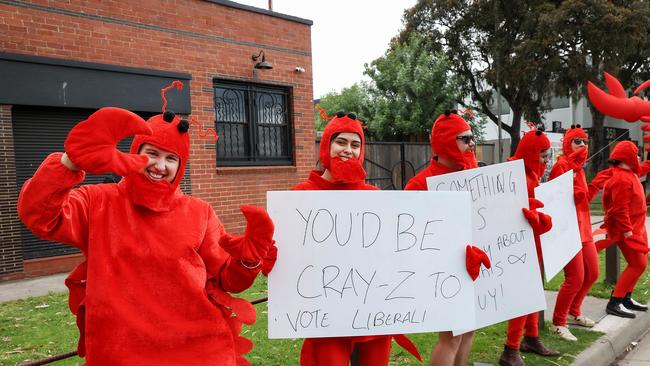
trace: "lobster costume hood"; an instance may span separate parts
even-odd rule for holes
[[[441,157],[450,160],[463,169],[469,169],[478,167],[474,152],[469,150],[463,153],[459,150],[456,137],[461,133],[471,130],[471,126],[461,116],[454,112],[448,112],[439,116],[433,124],[431,136],[431,146],[433,155]]]
[[[531,130],[522,137],[515,153],[511,160],[523,159],[526,172],[529,173],[534,173],[538,178],[542,176],[546,168],[546,164],[541,162],[540,161],[540,152],[549,149],[551,146],[550,141],[546,135],[540,130]]]
[[[171,111],[167,111],[162,114],[151,117],[147,122],[152,131],[151,135],[140,134],[135,136],[130,149],[130,154],[138,154],[143,144],[150,144],[176,154],[180,159],[178,170],[175,178],[171,183],[164,180],[153,181],[140,171],[134,172],[126,176],[124,180],[131,199],[135,204],[156,211],[167,211],[173,203],[180,183],[183,177],[189,156],[190,141],[188,131],[190,123],[186,120],[182,120]]]
[[[637,147],[633,142],[629,141],[622,141],[616,145],[610,155],[609,159],[622,162],[626,164],[630,167],[633,172],[638,173],[640,168],[638,157],[639,151]]]
[[[572,141],[575,139],[587,139],[588,137],[587,133],[578,124],[577,126],[573,126],[565,132],[562,142],[563,154],[567,156],[573,153],[574,151],[572,147]]]
[[[346,115],[344,112],[337,112],[336,116],[330,120],[324,129],[319,148],[319,159],[324,169],[327,169],[332,175],[334,179],[334,183],[352,183],[364,180],[366,174],[362,166],[364,160],[365,144],[363,129],[361,124],[352,113]],[[352,133],[356,134],[360,137],[361,143],[360,153],[358,159],[351,158],[345,161],[337,157],[330,157],[331,144],[334,137],[341,133]]]

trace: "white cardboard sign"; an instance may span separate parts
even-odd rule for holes
[[[474,290],[471,279],[465,269],[465,246],[471,239],[470,225],[471,215],[470,195],[463,192],[343,191],[267,192],[268,211],[274,222],[278,259],[269,277],[268,329],[270,338],[301,338],[413,333],[446,330],[456,326],[472,327]]]
[[[474,300],[476,315],[476,326],[472,328],[454,327],[454,333],[458,334],[545,309],[545,300],[532,229],[524,217],[521,209],[529,206],[523,161],[518,160],[499,164],[427,178],[428,189],[436,191],[470,191],[473,208],[473,244],[482,248],[491,259],[492,268],[488,270],[483,267],[475,285],[476,292]]]
[[[545,207],[537,210],[551,216],[553,224],[551,230],[541,236],[542,253],[546,280],[551,280],[582,248],[573,193],[573,180],[574,172],[570,170],[548,182],[535,188],[535,195],[537,199],[544,203]]]

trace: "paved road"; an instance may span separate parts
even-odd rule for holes
[[[626,355],[623,359],[618,362],[618,366],[646,366],[650,365],[650,333],[646,332],[644,336],[641,340],[631,352]]]

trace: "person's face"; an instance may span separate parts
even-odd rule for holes
[[[456,140],[457,146],[461,153],[465,153],[467,151],[474,151],[476,145],[474,137],[471,130],[467,130],[457,135]]]
[[[358,160],[361,150],[361,139],[356,133],[344,132],[338,134],[332,141],[330,147],[330,158],[338,157],[345,161],[352,157]]]
[[[585,138],[586,139],[580,138],[574,138],[571,143],[572,150],[575,151],[576,151],[581,148],[587,148],[589,140]]]
[[[149,164],[144,168],[144,172],[151,180],[156,181],[163,180],[172,183],[176,176],[180,163],[180,159],[177,155],[173,153],[150,144],[145,143],[141,146],[139,154],[149,156]]]
[[[546,165],[550,160],[550,149],[546,149],[546,150],[541,151],[540,156],[540,163]]]

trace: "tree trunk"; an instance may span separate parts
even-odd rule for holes
[[[514,156],[517,147],[520,140],[521,119],[523,112],[521,109],[517,109],[513,108],[512,129],[509,133],[511,138],[510,152],[510,156]]]
[[[610,150],[609,148],[602,149],[607,145],[604,132],[604,118],[605,116],[590,105],[589,107],[592,115],[592,128],[590,132],[591,145],[590,148],[590,154],[592,154],[588,168],[589,172],[594,175],[599,171],[606,168]]]

